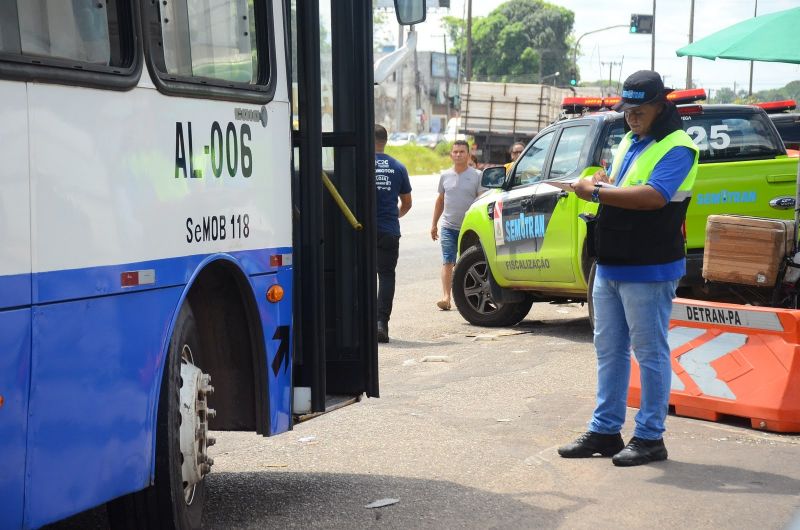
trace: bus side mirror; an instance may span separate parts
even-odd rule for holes
[[[394,0],[396,16],[399,24],[404,25],[414,25],[425,21],[427,12],[426,7],[426,0]]]
[[[497,166],[495,167],[490,167],[483,170],[481,181],[481,186],[485,188],[501,188],[505,182],[506,174],[505,166]]]

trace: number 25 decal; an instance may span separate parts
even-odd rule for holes
[[[692,138],[697,147],[702,150],[707,150],[709,146],[713,149],[724,149],[730,146],[731,140],[727,125],[712,125],[710,129],[710,134],[707,134],[706,129],[701,126],[690,126],[686,131]],[[709,137],[711,141],[708,141]]]

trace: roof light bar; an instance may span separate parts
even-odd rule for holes
[[[690,103],[707,99],[706,89],[698,88],[696,89],[677,90],[670,93],[666,96],[667,100],[671,101],[676,104]]]
[[[613,97],[565,97],[562,101],[562,108],[570,112],[580,112],[584,110],[593,110],[610,109],[616,104],[620,102],[621,98],[617,96]],[[667,95],[667,99],[676,104],[681,104],[690,103],[706,99],[707,95],[705,90],[701,88],[673,91]]]
[[[796,107],[796,101],[792,99],[784,100],[769,102],[757,103],[754,105],[763,109],[768,113],[777,113],[789,110],[794,110]]]

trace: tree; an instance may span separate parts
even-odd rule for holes
[[[509,0],[499,6],[486,17],[473,18],[472,78],[506,82],[537,82],[543,77],[560,71],[562,79],[566,79],[571,66],[569,38],[574,21],[574,13],[567,9],[547,3],[542,0]],[[462,54],[466,51],[465,24],[460,18],[446,17],[444,21],[455,51]]]

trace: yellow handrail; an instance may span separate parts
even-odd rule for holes
[[[357,220],[352,212],[341,196],[333,183],[325,171],[322,171],[322,179],[325,186],[340,209],[348,221],[355,230],[359,231],[363,229],[363,225]]]

